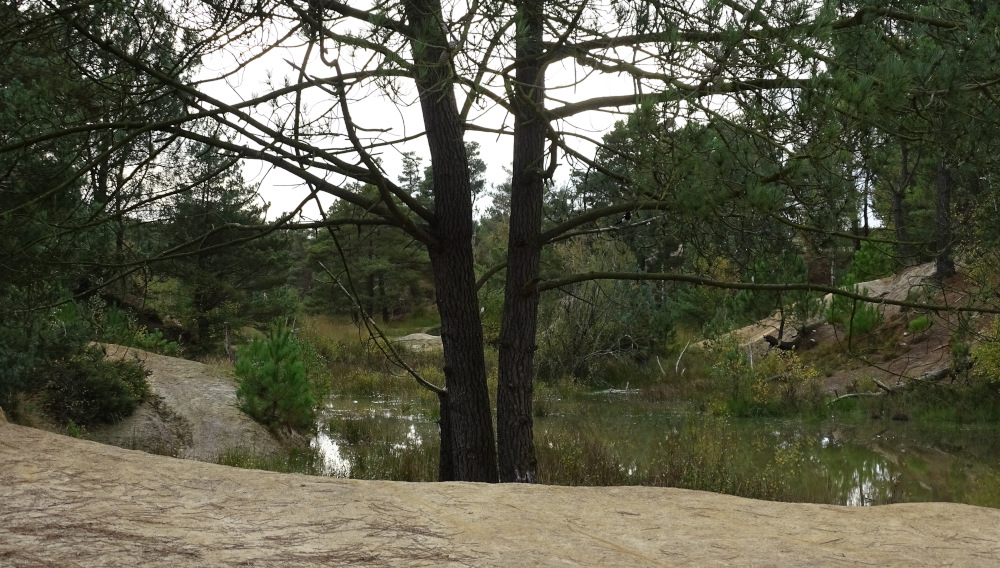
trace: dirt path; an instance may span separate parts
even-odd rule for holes
[[[367,482],[250,471],[126,450],[0,422],[0,565],[16,567],[203,566],[464,566],[481,567],[564,566],[996,566],[1000,558],[1000,511],[953,504],[913,504],[860,508],[763,502],[692,491],[654,488],[569,488],[544,486]]]
[[[236,395],[237,381],[219,369],[198,362],[158,355],[141,350],[113,345],[106,345],[108,356],[122,358],[138,357],[151,373],[148,379],[154,400],[139,408],[134,415],[110,426],[93,429],[90,434],[91,439],[119,446],[191,459],[214,462],[224,450],[238,446],[254,447],[263,452],[279,451],[281,447],[270,433],[239,410]]]

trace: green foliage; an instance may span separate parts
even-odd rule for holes
[[[101,342],[139,348],[148,351],[169,356],[175,356],[179,350],[179,344],[175,341],[171,341],[165,338],[163,332],[159,329],[151,331],[144,326],[139,325],[136,317],[130,310],[108,305],[98,296],[93,296],[88,307],[95,322],[94,329],[95,338]]]
[[[870,241],[863,241],[860,250],[856,251],[849,266],[847,273],[841,281],[841,285],[848,285],[871,281],[892,275],[894,265],[892,257],[877,244]]]
[[[282,426],[301,429],[311,428],[316,404],[307,381],[305,367],[301,359],[300,348],[289,327],[281,322],[274,322],[270,327],[267,337],[257,337],[241,349],[236,365],[236,373],[241,381],[237,394],[242,409],[259,422],[275,427]]]
[[[433,279],[426,250],[399,229],[375,224],[337,231],[333,236],[326,230],[317,232],[307,249],[308,264],[312,269],[312,287],[306,299],[311,312],[335,315],[351,314],[356,321],[360,316],[354,302],[341,288],[340,284],[357,297],[365,313],[372,317],[380,317],[385,322],[430,305],[433,301]],[[342,220],[373,221],[375,216],[362,208],[344,201],[338,201],[327,210],[328,218]],[[362,195],[373,196],[379,191],[373,186],[356,186],[357,191]],[[346,259],[346,266],[337,247],[338,243]],[[327,274],[322,266],[329,268],[333,275]]]
[[[725,304],[728,317],[740,324],[755,322],[775,314],[781,320],[782,330],[789,330],[794,324],[802,328],[810,319],[819,315],[822,310],[821,298],[818,294],[805,291],[781,291],[777,292],[750,290],[744,290],[726,298]],[[744,280],[759,283],[804,283],[808,281],[808,271],[802,254],[794,252],[782,254],[773,258],[755,260]]]
[[[654,284],[622,281],[594,281],[577,284],[564,290],[567,294],[548,296],[539,308],[539,350],[535,357],[538,377],[543,380],[557,380],[566,376],[603,385],[607,370],[622,361],[648,358],[658,349],[670,343],[673,331]],[[576,273],[594,270],[621,271],[628,269],[629,253],[623,243],[614,239],[579,239],[554,245],[551,263],[566,272]]]
[[[1000,385],[1000,318],[996,318],[993,323],[989,334],[977,345],[972,350],[972,355],[974,362],[972,369],[972,377],[991,385]]]
[[[48,309],[30,307],[50,300],[55,301],[62,295],[59,287],[40,282],[26,287],[5,287],[0,284],[0,322],[0,405],[6,412],[17,415],[20,394],[31,392],[43,386],[47,378],[46,365],[49,361],[66,360],[85,345],[89,329],[84,320],[77,315],[76,305],[67,302],[58,308]]]
[[[850,338],[871,333],[882,321],[882,313],[874,305],[835,294],[824,312],[825,319],[832,324],[840,324],[846,326]],[[842,288],[867,296],[867,288],[861,288],[856,284],[886,277],[892,273],[892,262],[888,254],[866,240],[855,254],[846,274],[841,280]]]
[[[138,360],[106,360],[103,349],[93,346],[74,356],[52,362],[46,368],[48,379],[44,393],[44,407],[57,420],[67,423],[71,421],[77,425],[88,425],[114,422],[130,415],[149,396],[149,388],[146,379],[149,373]]]
[[[160,247],[170,250],[177,256],[164,266],[165,274],[177,281],[173,307],[181,311],[169,313],[182,321],[193,349],[205,352],[221,350],[226,324],[232,329],[265,324],[275,318],[293,316],[297,308],[297,295],[286,285],[290,274],[290,237],[281,231],[258,235],[236,226],[254,226],[264,223],[266,209],[261,203],[256,187],[246,182],[234,157],[206,146],[191,144],[177,158],[177,171],[183,172],[177,184],[192,184],[191,190],[172,198],[165,210],[167,222],[155,228],[163,235],[157,240]]]
[[[722,389],[721,389],[734,404],[740,404],[749,399],[752,387],[757,378],[746,351],[733,338],[727,338],[715,349],[716,359],[711,369],[711,376]]]
[[[86,435],[86,431],[85,427],[77,425],[73,420],[69,420],[66,425],[68,436],[76,438],[82,438]]]
[[[881,312],[874,305],[852,301],[851,306],[853,310],[846,318],[843,322],[848,326],[850,337],[854,337],[867,334],[873,331],[881,322],[883,318]],[[861,293],[867,296],[867,289],[863,289]]]
[[[985,376],[977,378],[973,375],[973,381],[912,382],[904,389],[891,396],[879,396],[840,400],[833,407],[840,417],[849,418],[853,415],[861,419],[904,417],[915,423],[926,424],[984,424],[991,425],[1000,423],[1000,382]],[[876,389],[874,385],[862,391],[871,392]]]
[[[147,167],[152,154],[163,152],[153,131],[127,133],[118,129],[92,129],[92,124],[157,120],[181,110],[183,103],[130,67],[111,60],[104,51],[88,48],[77,30],[52,18],[40,4],[6,3],[0,9],[0,86],[0,202],[0,405],[12,413],[21,393],[31,392],[47,381],[57,407],[77,407],[83,415],[94,413],[104,419],[127,411],[130,395],[120,393],[132,383],[112,378],[117,374],[82,351],[90,333],[86,311],[69,300],[93,292],[97,285],[115,280],[117,265],[133,260],[129,231],[135,227],[139,204],[156,184]],[[129,56],[181,74],[196,58],[174,59],[172,49],[179,38],[166,11],[153,2],[109,3],[78,8],[75,22],[108,39],[131,39]],[[101,411],[85,390],[107,391],[117,400]],[[79,385],[57,385],[57,379],[79,380]],[[55,376],[47,375],[49,363]]]
[[[971,357],[972,351],[968,343],[962,340],[957,334],[953,334],[951,341],[951,347],[950,349],[953,375],[957,378],[967,379],[970,371],[974,365],[974,359]]]
[[[718,392],[724,397],[717,399],[714,408],[723,413],[741,417],[787,415],[816,409],[821,406],[824,397],[817,378],[819,373],[792,351],[771,350],[764,356],[759,355],[751,362],[750,347],[742,348],[732,339],[727,339],[716,351],[716,361],[710,373],[718,386]]]
[[[921,333],[927,330],[932,326],[934,321],[932,315],[922,315],[910,321],[907,327],[909,333],[914,334]]]

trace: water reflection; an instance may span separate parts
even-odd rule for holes
[[[310,446],[316,450],[322,459],[323,463],[323,474],[329,476],[347,478],[350,474],[350,463],[341,453],[339,444],[331,438],[327,431],[324,423],[320,422],[317,426],[317,435],[310,441]]]
[[[996,443],[995,426],[964,427],[952,425],[862,421],[809,423],[793,420],[725,418],[646,402],[614,392],[600,396],[548,401],[549,414],[535,419],[536,441],[544,448],[586,438],[575,435],[581,432],[614,451],[604,453],[615,460],[607,465],[623,473],[623,483],[655,483],[655,467],[670,467],[670,456],[663,453],[666,447],[683,446],[722,454],[726,462],[737,463],[760,478],[781,480],[780,498],[855,506],[871,506],[898,502],[939,500],[966,501],[978,490],[977,481],[1000,478],[1000,444]],[[326,474],[344,477],[364,475],[401,476],[391,463],[403,456],[412,461],[416,449],[436,460],[437,426],[427,411],[411,401],[334,399],[321,413],[321,423],[313,443],[323,459]],[[566,455],[579,457],[583,454],[571,451]],[[381,453],[370,451],[375,447],[382,447]],[[328,426],[336,422],[332,435]]]

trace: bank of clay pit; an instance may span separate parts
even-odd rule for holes
[[[1000,511],[955,504],[908,504],[863,508],[765,502],[693,491],[657,488],[587,488],[449,483],[370,482],[251,471],[127,450],[0,422],[0,565],[13,567],[202,566],[474,566],[995,566],[1000,559]]]
[[[133,348],[108,344],[103,346],[109,358],[138,360],[149,372],[150,400],[139,407],[134,414],[112,425],[94,426],[88,430],[87,437],[96,441],[127,448],[191,459],[214,462],[229,448],[252,448],[262,453],[279,452],[283,446],[275,436],[240,410],[236,394],[238,383],[235,377],[220,368],[189,360],[164,356]]]

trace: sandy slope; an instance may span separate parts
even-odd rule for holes
[[[904,504],[867,509],[755,501],[694,491],[653,488],[572,488],[536,486],[367,482],[250,471],[126,450],[0,422],[0,566],[141,566],[658,566],[996,566],[1000,561],[1000,511],[953,504]]]
[[[238,408],[236,379],[217,368],[194,361],[158,355],[138,349],[106,344],[107,355],[112,358],[138,358],[151,373],[148,379],[153,400],[144,404],[131,416],[113,425],[92,428],[88,435],[93,439],[109,444],[186,458],[213,462],[227,449],[241,446],[254,448],[262,452],[280,451],[280,444],[267,429],[255,422]]]

